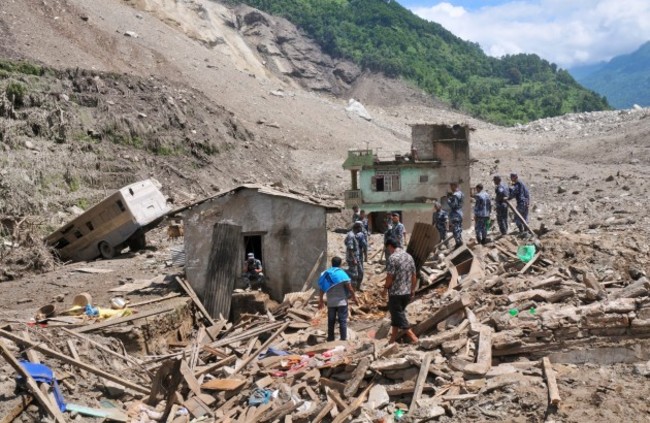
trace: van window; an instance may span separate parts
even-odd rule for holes
[[[94,230],[94,226],[93,226],[92,222],[88,221],[87,223],[86,221],[86,225],[89,230],[92,231]]]
[[[117,204],[121,211],[124,212],[126,210],[124,205],[122,201],[120,200],[118,200],[116,204]]]
[[[66,239],[65,238],[61,238],[54,244],[54,248],[57,249],[61,249],[65,247],[71,243]]]
[[[79,239],[79,238],[83,237],[83,235],[80,230],[76,229],[74,233],[75,237]]]

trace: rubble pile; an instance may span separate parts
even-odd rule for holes
[[[168,348],[154,356],[129,355],[118,340],[94,334],[103,327],[130,324],[138,315],[83,325],[53,321],[26,331],[23,323],[8,324],[0,332],[7,361],[20,352],[44,356],[39,359],[52,368],[75,421],[100,412],[117,421],[158,422],[212,421],[217,422],[337,422],[446,421],[458,419],[502,420],[507,417],[540,422],[548,412],[557,412],[564,392],[575,383],[576,364],[635,362],[649,359],[641,346],[650,334],[650,283],[643,269],[648,268],[647,258],[629,257],[637,252],[623,247],[612,252],[580,247],[586,242],[582,235],[552,232],[539,238],[506,236],[483,246],[473,244],[451,251],[435,251],[422,266],[418,291],[407,311],[419,344],[386,343],[391,323],[383,319],[381,260],[372,259],[361,303],[350,308],[353,317],[348,341],[326,342],[326,320],[317,305],[315,289],[288,294],[280,305],[266,313],[241,313],[237,322],[211,318],[186,281],[177,280],[195,308],[191,337],[167,344]],[[16,408],[37,417],[39,409],[22,400]],[[21,398],[41,401],[28,386],[21,391]],[[42,403],[41,414],[57,413]],[[171,297],[158,302],[158,314]],[[639,375],[649,373],[637,364]],[[77,403],[87,405],[86,409],[75,408]]]

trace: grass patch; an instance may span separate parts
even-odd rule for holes
[[[24,99],[28,91],[26,86],[18,82],[12,81],[7,86],[5,90],[6,95],[9,100],[13,103],[15,107],[19,107],[24,105]]]
[[[5,60],[0,60],[0,71],[4,71],[6,74],[11,73],[19,73],[27,75],[42,76],[47,72],[45,68],[31,63],[25,62],[17,62]]]

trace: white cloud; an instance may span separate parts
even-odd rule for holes
[[[442,1],[430,7],[413,7],[413,12],[426,19],[437,22],[461,38],[479,43],[487,54],[495,56],[520,53],[534,53],[565,68],[582,64],[587,64],[610,59],[614,56],[631,52],[650,39],[650,0],[523,0],[471,10]]]

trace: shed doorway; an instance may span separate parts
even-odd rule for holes
[[[252,252],[255,256],[255,258],[261,261],[264,266],[263,247],[263,233],[252,234],[248,233],[250,234],[245,234],[243,238],[244,242],[244,259],[247,255],[247,254]]]

